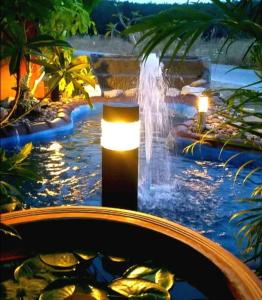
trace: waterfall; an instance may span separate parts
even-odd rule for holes
[[[171,127],[167,104],[165,100],[166,85],[163,76],[163,67],[155,53],[150,55],[147,60],[141,64],[138,92],[138,101],[140,109],[141,133],[140,161],[146,161],[139,166],[139,195],[140,205],[152,208],[159,205],[159,201],[162,201],[162,198],[167,196],[173,187],[171,181],[170,160],[170,156],[166,147],[166,138]]]

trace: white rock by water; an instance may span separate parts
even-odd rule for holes
[[[202,87],[194,87],[187,85],[182,88],[181,93],[183,95],[191,94],[196,96],[200,96],[206,89]]]
[[[99,84],[96,84],[95,87],[90,86],[92,85],[87,85],[84,87],[85,91],[89,94],[89,97],[98,97],[102,95],[102,92]]]
[[[133,89],[129,89],[124,91],[124,95],[127,97],[136,97],[137,95],[137,88],[131,88]]]
[[[207,81],[204,79],[201,79],[194,81],[189,85],[192,87],[202,87],[207,84]]]
[[[123,90],[117,89],[114,90],[106,91],[103,92],[105,98],[112,98],[120,96],[124,94]]]

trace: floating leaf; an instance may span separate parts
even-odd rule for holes
[[[155,282],[167,290],[168,290],[173,286],[174,282],[174,274],[173,274],[166,269],[159,269],[156,274],[155,277]]]
[[[6,235],[16,238],[21,239],[21,237],[17,231],[15,229],[10,226],[4,224],[0,222],[0,232],[4,233]]]
[[[164,300],[168,300],[170,299],[170,295],[167,290],[166,290],[157,284],[146,280],[138,279],[131,279],[127,278],[129,279],[118,279],[112,282],[109,286],[112,290],[128,298],[133,299],[145,299]]]
[[[65,268],[72,267],[78,264],[79,262],[75,255],[73,253],[69,253],[65,252],[65,253],[46,254],[41,254],[40,257],[43,262],[51,266],[56,267],[60,267]]]
[[[158,269],[156,268],[152,268],[145,266],[139,266],[135,265],[131,267],[123,274],[123,277],[137,279],[139,278],[155,282],[155,275]]]
[[[76,287],[75,285],[69,285],[55,289],[50,290],[46,290],[45,292],[40,295],[39,300],[61,300],[66,299],[72,295],[73,295],[74,292]]]
[[[109,259],[114,262],[120,262],[118,263],[122,262],[126,262],[126,258],[113,256],[108,256]]]
[[[73,252],[77,255],[84,260],[90,260],[96,257],[97,256],[97,252],[91,251],[82,251],[80,252]]]
[[[91,288],[91,295],[93,299],[101,300],[105,300],[108,299],[106,292],[100,289],[95,288]]]
[[[88,294],[86,294],[86,298],[83,299],[92,300],[106,300],[108,299],[107,295],[105,291],[97,288],[91,287],[90,293]]]
[[[30,258],[25,261],[19,266],[15,269],[14,276],[14,278],[18,281],[19,281],[23,278],[32,278],[36,277],[45,279],[49,282],[51,282],[57,278],[51,273],[52,269],[50,268],[42,262],[39,258],[35,257],[34,258]]]
[[[19,299],[28,300],[37,299],[48,283],[45,280],[41,279],[35,279],[22,278],[18,283],[12,280],[8,280],[1,283],[0,286],[0,298],[3,299]],[[18,296],[21,295],[21,298]]]

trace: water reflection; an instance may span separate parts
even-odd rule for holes
[[[150,186],[150,192],[154,200],[149,204],[143,197],[140,189],[139,194],[139,210],[169,219],[182,224],[200,232],[237,254],[239,253],[236,244],[235,237],[236,229],[233,223],[229,223],[229,219],[234,212],[245,208],[246,204],[237,203],[237,199],[249,196],[255,184],[261,181],[261,173],[256,174],[248,184],[242,186],[242,182],[248,171],[243,170],[234,186],[233,183],[234,176],[236,169],[223,167],[222,163],[202,161],[195,161],[170,154],[171,184],[164,184],[158,185],[154,183]],[[35,185],[26,186],[24,190],[28,206],[38,207],[60,205],[101,205],[101,152],[99,143],[100,133],[100,122],[99,117],[93,117],[81,124],[72,135],[51,143],[35,147],[31,158],[36,161],[44,179]],[[140,161],[145,160],[145,153],[140,152]],[[157,146],[154,146],[154,151],[159,151]],[[165,183],[165,174],[162,174],[163,180]]]

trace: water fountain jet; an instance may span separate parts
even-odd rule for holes
[[[170,196],[175,184],[171,182],[170,160],[170,156],[166,147],[166,137],[171,128],[171,124],[168,110],[168,106],[165,100],[166,85],[164,80],[163,71],[163,66],[156,54],[150,54],[146,61],[141,63],[138,93],[138,102],[140,109],[141,131],[141,157],[145,156],[145,163],[140,165],[139,186],[139,195],[141,205],[153,208],[160,205],[158,202],[166,199],[169,194]]]

